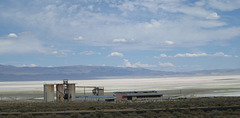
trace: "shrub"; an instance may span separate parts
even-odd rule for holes
[[[89,110],[96,110],[96,108],[92,106],[87,109]]]
[[[217,110],[214,110],[210,112],[210,117],[213,118],[219,118],[223,117],[222,114],[223,116],[222,112],[221,112]]]
[[[115,112],[111,115],[113,115],[113,117],[123,117],[123,114],[119,112]]]
[[[24,114],[20,114],[19,117],[20,118],[33,118],[32,114],[26,113],[22,113]]]
[[[17,118],[17,116],[13,115],[8,115],[5,117],[1,117],[0,115],[0,118]]]
[[[182,118],[183,114],[181,112],[175,111],[174,113],[173,111],[173,116],[176,118]]]
[[[110,113],[104,113],[104,114],[103,118],[113,118],[113,115]]]
[[[69,116],[72,118],[81,118],[84,117],[80,114],[78,113],[74,113]]]

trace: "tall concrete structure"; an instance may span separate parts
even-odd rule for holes
[[[54,84],[44,84],[44,100],[47,102],[53,102],[54,100]]]
[[[74,101],[75,99],[75,84],[69,84],[67,80],[63,80],[63,84],[56,84],[56,100],[60,102],[67,101]]]
[[[54,85],[56,85],[56,101],[60,102],[67,101],[74,101],[75,99],[75,84],[73,83],[69,84],[68,81],[68,80],[63,80],[63,84],[44,84],[44,99],[46,102],[50,102],[54,101],[55,93],[54,89]]]
[[[64,88],[63,84],[56,84],[56,101],[60,102],[64,101],[64,94],[65,96],[64,92]]]
[[[67,89],[68,87],[67,97],[68,95],[67,100],[70,101],[74,101],[75,99],[75,84],[68,84],[67,87],[68,85]]]

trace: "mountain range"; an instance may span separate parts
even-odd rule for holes
[[[197,75],[228,74],[240,74],[240,69],[227,69],[211,70],[207,70],[188,72],[178,72],[160,71],[152,70],[141,68],[120,67],[100,66],[80,66],[82,65],[74,66],[50,67],[19,67],[8,65],[0,65],[0,81],[37,81],[56,80],[69,79],[73,80],[90,79],[95,79],[107,77],[120,76],[143,77],[156,76],[154,77],[161,76],[174,76]]]

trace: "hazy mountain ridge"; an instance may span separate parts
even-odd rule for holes
[[[75,80],[80,79],[95,79],[100,77],[113,76],[154,76],[181,75],[198,75],[221,74],[225,73],[227,74],[231,73],[235,74],[239,74],[240,73],[240,69],[233,69],[211,70],[198,71],[188,72],[177,72],[157,71],[140,68],[119,67],[101,66],[73,66],[51,67],[18,67],[7,65],[0,65],[0,81],[18,81],[47,80],[54,80],[71,79]]]
[[[18,67],[6,65],[0,65],[0,81],[16,81],[37,80],[56,80],[68,78],[69,79],[94,79],[98,77],[109,76],[156,76],[168,74],[172,74],[172,72],[154,71],[146,69],[140,68],[127,68],[119,67],[99,66],[73,66],[53,67]]]

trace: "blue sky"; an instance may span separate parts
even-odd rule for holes
[[[225,69],[240,68],[240,0],[135,0],[52,0],[0,0],[0,64],[20,66],[42,66],[47,67],[58,66],[81,65],[108,66],[144,68],[157,70],[174,71],[187,71],[211,69]]]

